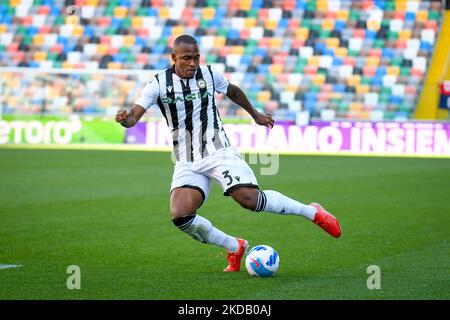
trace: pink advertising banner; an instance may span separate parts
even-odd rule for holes
[[[293,153],[356,154],[423,156],[441,156],[450,157],[450,123],[414,122],[373,122],[339,121],[332,122],[314,121],[309,126],[299,126],[287,123],[276,124],[272,129],[251,124],[225,124],[224,128],[232,144],[242,151],[256,151]],[[164,120],[160,121],[143,123],[127,131],[126,142],[131,143],[144,144],[149,147],[168,147],[172,145],[171,137]]]

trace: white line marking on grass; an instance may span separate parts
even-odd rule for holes
[[[0,270],[2,270],[12,268],[17,268],[21,267],[21,265],[5,264],[0,264]]]

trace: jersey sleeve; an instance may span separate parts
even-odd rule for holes
[[[227,93],[227,89],[229,85],[229,82],[221,72],[219,72],[213,68],[212,67],[212,71],[214,80],[215,90],[220,93],[226,94]]]
[[[154,76],[146,85],[142,91],[140,97],[134,103],[144,107],[147,111],[152,105],[156,105],[159,94],[159,86],[158,82]]]

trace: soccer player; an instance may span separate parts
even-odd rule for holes
[[[170,213],[174,225],[196,240],[227,249],[228,266],[223,271],[228,272],[240,271],[241,260],[248,247],[248,241],[230,235],[218,229],[207,219],[196,213],[209,194],[212,179],[221,185],[225,195],[229,196],[246,209],[257,212],[265,211],[280,214],[302,216],[318,225],[331,235],[337,238],[342,234],[338,220],[317,203],[303,204],[276,191],[268,190],[261,191],[253,171],[230,143],[222,125],[215,99],[215,92],[224,94],[232,101],[246,110],[258,125],[273,127],[274,121],[271,115],[261,113],[254,109],[244,93],[239,87],[231,83],[220,73],[209,66],[199,64],[200,55],[197,41],[190,35],[181,35],[175,39],[171,57],[174,63],[172,67],[155,75],[144,88],[139,99],[134,103],[130,110],[118,110],[114,120],[127,128],[134,126],[148,109],[153,106],[159,107],[172,134],[173,140],[173,150],[176,160],[170,191]]]

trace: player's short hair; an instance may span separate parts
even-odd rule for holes
[[[193,37],[189,35],[184,34],[177,37],[174,42],[174,47],[176,47],[183,43],[194,45],[198,45],[198,44],[197,40]]]

